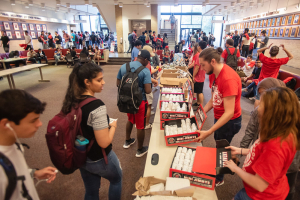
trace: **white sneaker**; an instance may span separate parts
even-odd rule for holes
[[[152,124],[150,123],[147,125],[146,125],[144,129],[147,130],[147,129],[151,129],[152,128]]]
[[[151,109],[153,110],[154,108],[152,105]]]
[[[244,92],[248,92],[247,88],[244,88],[240,91]]]
[[[250,97],[249,100],[256,100],[256,98],[254,97]]]
[[[154,115],[156,113],[152,111],[151,110],[151,115]]]

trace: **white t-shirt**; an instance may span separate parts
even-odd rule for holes
[[[90,37],[90,35],[89,34],[85,34],[86,38],[84,39],[87,41],[89,41]]]
[[[252,39],[252,37],[248,38],[250,39],[248,41],[246,37],[243,37],[242,40],[244,45],[250,45],[250,43]]]
[[[248,77],[252,74],[254,67],[250,67],[249,64],[251,63],[247,63],[249,69],[246,69],[246,66],[243,67],[243,70],[246,76]]]
[[[28,35],[27,36],[25,35],[25,44],[31,45],[32,46],[32,39],[30,35]],[[29,41],[31,42],[28,44]],[[30,40],[31,40],[31,41]]]
[[[0,152],[4,154],[12,163],[18,176],[22,176],[26,177],[24,183],[27,189],[29,194],[32,198],[34,200],[39,200],[39,199],[33,180],[30,175],[28,167],[24,157],[21,151],[17,149],[17,147],[15,144],[11,146],[4,146],[0,145]],[[0,199],[4,199],[5,194],[8,183],[7,175],[6,174],[1,165],[0,168]],[[17,186],[14,192],[11,197],[11,199],[16,200],[24,200],[24,199],[21,193],[23,191],[22,188],[22,181],[17,181]]]

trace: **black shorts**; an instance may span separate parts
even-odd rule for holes
[[[195,93],[199,94],[204,92],[203,91],[204,82],[198,82],[194,83],[194,93]]]
[[[190,67],[189,71],[192,76],[193,76],[193,72],[194,68],[195,67],[191,68]]]

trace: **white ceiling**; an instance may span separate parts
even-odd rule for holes
[[[249,2],[254,2],[254,5],[257,5],[257,0],[241,0],[241,4],[237,4],[233,7],[231,7],[231,2],[237,2],[237,0],[209,0],[209,4],[212,5],[217,5],[211,10],[207,13],[206,14],[210,15],[214,14],[214,11],[217,11],[217,14],[219,14],[219,9],[221,9],[222,14],[226,14],[230,10],[232,14],[232,9],[234,9],[239,10],[241,5],[245,6],[246,8],[249,4]],[[41,5],[41,3],[45,3],[45,7],[50,8],[48,7],[55,9],[56,5],[56,0],[33,0],[34,5],[37,6]],[[66,7],[66,3],[70,3],[72,8],[75,8],[74,5],[84,5],[84,0],[60,0],[61,2],[61,7]],[[178,3],[182,5],[201,5],[206,0],[179,0]],[[150,4],[167,5],[174,5],[174,0],[147,0]],[[118,0],[118,2],[122,2],[124,4],[144,4],[144,0]],[[114,0],[89,0],[90,6],[94,3],[99,4],[97,5],[101,6],[101,2],[105,2],[107,4],[114,4]],[[16,3],[20,3],[25,4],[23,3],[28,2],[28,0],[16,0]],[[226,6],[229,8],[226,10],[224,10],[224,6]],[[266,2],[271,0],[262,0],[262,2]],[[4,1],[8,1],[10,0],[6,0]]]

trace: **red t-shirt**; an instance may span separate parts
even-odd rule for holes
[[[258,80],[259,82],[264,79],[269,77],[276,78],[277,78],[278,73],[281,65],[286,64],[289,60],[289,58],[288,57],[284,58],[278,58],[274,59],[264,56],[265,55],[261,53],[259,56],[259,58],[263,65],[262,66],[261,72]]]
[[[223,98],[225,97],[232,96],[236,96],[235,99],[235,104],[234,115],[231,120],[235,119],[241,116],[241,112],[242,112],[240,103],[241,95],[241,91],[242,87],[240,78],[239,76],[232,68],[225,64],[223,64],[223,67],[218,77],[216,79],[214,74],[209,75],[210,87],[214,90],[212,95],[213,101],[214,115],[215,119],[219,119],[224,113],[225,111],[223,102]],[[214,88],[211,87],[214,86]]]
[[[221,56],[224,58],[224,63],[226,63],[227,58],[228,54],[226,49],[225,49],[222,54]],[[231,47],[229,48],[228,48],[231,54],[232,55],[233,55],[236,48],[232,47]],[[241,55],[240,56],[240,52],[237,48],[237,54],[236,55],[238,59]]]
[[[199,69],[196,75],[195,76],[195,81],[198,82],[204,82],[205,80],[205,71],[201,69],[200,63],[199,61],[199,57],[200,53],[198,52],[194,57],[193,55],[194,69],[195,71],[195,67],[196,65],[199,66]]]
[[[293,146],[292,139],[292,134],[285,141],[281,142],[281,138],[279,137],[270,140],[266,142],[261,143],[258,139],[252,146],[244,162],[243,170],[253,175],[257,174],[264,180],[270,184],[265,191],[261,192],[256,190],[244,182],[244,187],[249,197],[254,200],[262,199],[267,200],[284,200],[289,192],[289,187],[286,175],[287,171],[293,160],[296,152],[296,149],[291,146]]]

